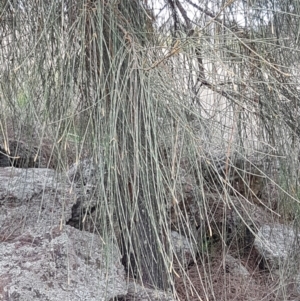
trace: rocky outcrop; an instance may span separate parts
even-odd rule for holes
[[[124,277],[124,269],[119,260],[120,256],[118,250],[115,246],[104,246],[99,237],[87,232],[82,232],[70,226],[61,227],[57,226],[46,229],[44,234],[36,234],[29,230],[11,240],[4,241],[0,245],[0,258],[4,258],[0,262],[0,289],[2,300],[72,300],[108,300],[118,295],[127,293],[127,286]]]
[[[58,177],[54,172],[48,169],[18,169],[9,167],[0,169],[0,300],[7,301],[50,300],[108,300],[117,296],[127,294],[127,285],[125,281],[124,268],[121,263],[120,252],[116,246],[108,242],[104,243],[100,236],[76,229],[65,224],[70,218],[75,199],[66,180],[63,176]]]
[[[121,254],[112,237],[103,238],[99,233],[101,229],[99,225],[89,228],[90,232],[72,226],[72,217],[75,213],[77,223],[83,217],[77,215],[84,209],[86,214],[90,212],[89,207],[96,204],[96,200],[87,196],[94,191],[96,182],[92,161],[88,160],[78,166],[73,166],[67,176],[62,175],[48,169],[23,169],[10,167],[0,168],[0,301],[55,300],[73,300],[87,301],[110,300],[118,298],[141,300],[174,300],[172,294],[145,287],[126,280],[124,267],[121,262]],[[78,183],[84,183],[82,192]],[[93,220],[90,215],[87,219]]]
[[[172,294],[151,289],[126,280],[124,267],[121,262],[121,254],[114,236],[118,234],[105,228],[106,220],[99,218],[99,212],[107,211],[107,205],[102,207],[100,194],[106,196],[107,176],[103,162],[95,163],[91,160],[84,160],[72,166],[66,175],[47,169],[16,168],[12,167],[0,168],[0,300],[98,300],[109,300],[115,298],[142,300],[173,300]],[[298,236],[288,227],[281,225],[277,227],[267,226],[274,222],[274,216],[268,214],[269,210],[250,201],[244,196],[240,197],[222,195],[199,190],[195,178],[182,167],[175,193],[166,202],[166,214],[170,229],[166,232],[169,236],[170,248],[173,252],[172,261],[177,278],[181,271],[187,271],[197,260],[202,252],[210,252],[209,247],[214,243],[213,239],[231,246],[235,245],[235,253],[227,254],[224,260],[225,272],[246,282],[250,278],[248,270],[238,258],[246,250],[250,250],[253,245],[271,271],[278,270],[281,262],[285,267],[289,262],[288,257]],[[110,215],[110,230],[118,226],[118,219]]]

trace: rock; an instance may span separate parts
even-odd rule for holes
[[[284,270],[285,271],[299,271],[295,263],[300,261],[293,260],[293,257],[296,256],[295,251],[299,249],[296,244],[298,243],[300,237],[293,228],[287,225],[277,224],[272,225],[264,224],[259,230],[257,234],[254,242],[254,246],[260,255],[264,260],[266,268],[273,272],[276,270],[279,272]],[[291,267],[288,269],[287,267]]]
[[[126,296],[125,295],[125,300],[146,301],[173,301],[177,300],[173,297],[172,293],[169,293],[158,290],[147,288],[136,283],[131,282],[128,286],[128,292]]]
[[[93,159],[85,159],[83,160],[72,164],[69,169],[67,173],[67,175],[71,183],[75,185],[77,188],[81,188],[83,184],[84,185],[93,185],[97,184],[95,183],[97,172],[97,166],[93,161]],[[99,164],[98,169],[102,166]]]
[[[88,301],[109,300],[118,295],[128,293],[124,275],[124,268],[121,263],[118,249],[112,245],[104,245],[100,239],[100,237],[87,232],[82,232],[70,226],[65,226],[61,229],[57,227],[49,227],[47,232],[38,234],[28,231],[13,239],[0,244],[0,286],[0,300],[18,300],[22,301],[33,300],[84,300]]]
[[[230,273],[231,275],[244,278],[247,278],[251,276],[247,269],[245,268],[239,260],[228,254],[225,257],[225,259],[226,271]]]
[[[195,261],[197,251],[196,242],[194,241],[193,243],[192,238],[189,239],[182,235],[174,231],[171,231],[171,247],[176,261],[183,267],[187,267],[194,259]]]
[[[16,225],[16,221],[21,221],[16,230],[20,234],[24,228],[33,228],[37,231],[50,225],[57,225],[62,224],[71,217],[71,208],[75,200],[74,196],[70,191],[63,176],[58,176],[53,170],[45,169],[21,169],[10,167],[0,168],[0,221],[2,216],[5,220],[5,224],[11,227]],[[2,233],[4,225],[0,229],[0,234]]]
[[[103,229],[107,230],[107,225],[106,220],[108,217],[106,206],[107,201],[103,192],[106,186],[106,174],[102,162],[95,163],[92,159],[86,159],[72,165],[67,173],[68,179],[76,197],[76,201],[72,208],[72,215],[68,222],[68,224],[85,231],[93,232],[97,231],[98,233],[103,234]],[[113,221],[118,224],[116,217]]]
[[[18,169],[10,167],[0,168],[0,300],[6,301],[49,300],[87,300],[109,300],[118,296],[127,294],[127,286],[119,250],[112,242],[103,242],[99,235],[78,230],[65,224],[71,217],[72,207],[76,199],[64,175],[57,175],[54,171],[47,169]]]
[[[239,154],[235,153],[230,156],[223,154],[214,155],[208,153],[200,160],[199,164],[203,178],[204,179],[209,190],[217,190],[222,191],[227,190],[234,195],[241,195],[251,200],[255,201],[261,196],[266,184],[266,177],[263,171],[264,167],[260,161],[254,157],[243,157]],[[195,174],[198,182],[200,181],[198,173],[197,171]]]
[[[276,279],[280,279],[280,287],[284,288],[292,283],[296,293],[300,294],[300,275],[299,270],[300,266],[299,262],[299,240],[300,236],[298,230],[288,225],[278,224],[265,224],[260,229],[255,239],[254,246],[262,260],[260,266],[266,270]],[[282,289],[278,295],[278,296],[285,300],[286,290]]]
[[[204,203],[203,198],[204,197],[203,193],[197,186],[194,179],[188,172],[185,168],[178,168],[178,182],[176,186],[175,193],[169,194],[168,200],[166,207],[168,214],[169,222],[171,226],[171,230],[181,234],[179,235],[189,236],[188,239],[192,238],[196,241],[202,241],[201,232],[204,233],[205,223],[203,216]]]

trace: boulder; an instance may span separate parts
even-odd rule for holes
[[[237,277],[244,278],[247,280],[250,280],[251,275],[244,265],[243,265],[239,259],[235,258],[229,254],[226,254],[225,256],[225,260],[226,272],[230,273],[232,275]]]
[[[254,242],[254,246],[259,254],[263,259],[264,266],[273,273],[279,274],[284,271],[288,271],[293,273],[298,272],[299,267],[295,264],[300,261],[295,259],[298,255],[298,251],[294,251],[299,249],[299,235],[294,228],[288,225],[278,224],[264,224],[259,230],[257,234]]]
[[[103,241],[100,236],[76,229],[65,224],[71,217],[72,208],[75,202],[75,198],[65,177],[47,169],[19,169],[11,167],[0,168],[0,300],[6,301],[49,300],[108,300],[127,293],[127,287],[119,249],[112,243]]]
[[[187,268],[190,263],[196,260],[197,250],[196,242],[192,238],[188,238],[180,234],[175,231],[171,231],[171,246],[174,256],[175,261],[181,266],[185,268]]]

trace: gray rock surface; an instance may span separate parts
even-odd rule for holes
[[[165,292],[158,290],[153,289],[131,282],[128,286],[128,293],[126,296],[126,300],[145,301],[173,301],[177,300],[173,295],[171,292]]]
[[[171,244],[173,253],[175,257],[175,260],[179,262],[181,266],[186,268],[193,260],[195,260],[197,252],[196,243],[196,242],[192,240],[192,238],[188,239],[188,238],[174,231],[171,231]]]
[[[295,244],[298,240],[297,235],[292,227],[286,225],[276,224],[271,225],[263,225],[259,230],[254,241],[254,245],[257,250],[264,258],[273,268],[277,268],[287,263],[291,258],[295,249]]]
[[[293,272],[295,269],[297,272],[299,267],[296,267],[295,263],[300,261],[295,260],[299,252],[294,250],[299,250],[299,235],[294,228],[288,225],[276,224],[271,225],[265,224],[259,230],[257,234],[254,242],[254,246],[258,252],[262,257],[268,269],[273,272],[277,270],[279,273],[283,271],[288,271]]]
[[[46,169],[19,169],[9,167],[0,169],[0,301],[55,300],[107,300],[120,295],[126,295],[127,291],[123,267],[120,259],[121,255],[117,247],[111,243],[104,243],[100,236],[78,230],[65,224],[71,216],[71,210],[75,200],[69,185],[63,176],[57,177],[54,171]]]
[[[240,260],[228,254],[226,254],[225,259],[226,271],[230,273],[230,274],[238,277],[245,278],[249,280],[250,276],[251,276],[249,272],[246,268],[241,262]]]
[[[107,185],[105,180],[107,175],[102,162],[97,163],[90,159],[85,159],[76,163],[72,164],[67,174],[67,178],[76,197],[76,201],[72,209],[72,215],[68,222],[68,224],[78,229],[88,231],[92,233],[96,232],[101,235],[107,235],[108,229],[110,234],[108,235],[114,235],[114,231],[110,231],[111,230],[109,225],[113,224],[117,230],[119,226],[117,218],[109,215],[107,211],[107,203],[112,201],[106,198],[106,189]]]

